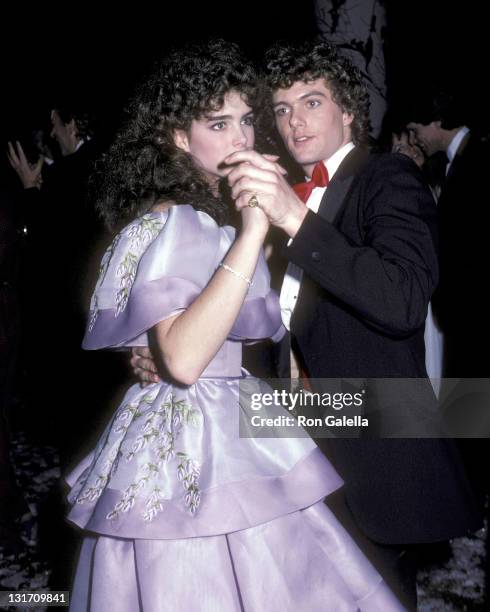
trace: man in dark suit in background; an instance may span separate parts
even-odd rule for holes
[[[468,116],[461,101],[452,93],[440,91],[423,96],[416,100],[410,113],[408,128],[412,133],[415,141],[429,158],[439,152],[447,154],[448,161],[438,205],[440,281],[433,298],[433,310],[444,336],[444,376],[449,377],[488,377],[490,373],[488,312],[484,279],[488,275],[487,266],[488,255],[487,248],[490,219],[490,190],[488,186],[488,174],[490,166],[490,145],[467,127]]]
[[[97,360],[82,351],[81,346],[91,292],[97,277],[99,261],[110,239],[88,196],[88,184],[98,152],[94,135],[94,118],[77,99],[68,98],[55,106],[51,112],[52,136],[58,143],[61,155],[52,166],[45,168],[42,156],[36,164],[28,161],[20,143],[9,143],[9,159],[23,186],[17,204],[27,230],[23,286],[25,308],[25,339],[32,407],[30,417],[40,432],[51,439],[60,450],[62,467],[78,460],[91,436],[95,437],[105,422],[100,412],[111,402],[125,370],[117,355],[102,354]],[[53,359],[47,359],[44,350],[55,347],[63,356],[57,363],[57,379],[66,392],[58,394],[62,401],[52,400],[42,413],[37,409],[40,390],[52,376]],[[99,404],[83,394],[98,386],[98,378],[106,371]],[[73,427],[73,416],[81,410],[85,417]]]
[[[439,251],[440,280],[433,297],[433,311],[443,335],[443,374],[452,388],[460,378],[459,385],[471,392],[476,383],[466,382],[466,378],[490,379],[490,328],[488,324],[488,303],[484,278],[488,277],[488,229],[490,225],[490,190],[488,184],[488,175],[490,167],[490,144],[466,126],[471,119],[466,105],[456,93],[441,90],[422,93],[412,101],[408,127],[416,144],[420,146],[428,157],[445,152],[448,161],[437,208],[440,246]],[[487,500],[490,490],[490,481],[487,468],[490,451],[489,440],[471,437],[458,440],[464,462],[481,506],[488,516]],[[481,431],[482,435],[488,435],[488,394],[470,407],[456,403],[446,408],[446,418],[457,428],[471,426],[472,432]],[[489,543],[487,536],[487,567],[490,556]],[[486,579],[488,593],[490,576],[487,569]]]
[[[371,155],[365,148],[368,124],[368,95],[357,70],[327,43],[306,43],[295,46],[277,46],[268,52],[266,74],[271,91],[276,127],[285,145],[310,180],[292,191],[277,164],[252,151],[235,153],[224,161],[235,165],[228,177],[238,207],[259,205],[274,225],[282,229],[290,240],[283,253],[290,262],[281,294],[283,321],[289,327],[300,365],[307,373],[314,391],[324,390],[321,378],[424,378],[424,323],[431,294],[437,284],[437,258],[435,246],[435,206],[418,167],[402,155]],[[435,542],[461,535],[480,526],[480,519],[458,453],[450,441],[434,439],[360,439],[318,440],[346,482],[341,498],[326,499],[372,558],[373,551],[394,591],[410,609],[416,607],[415,561],[410,562],[412,545]],[[425,400],[428,412],[434,408],[434,399],[427,384]],[[411,397],[402,398],[402,388],[398,400],[410,406]]]
[[[81,280],[87,273],[87,255],[100,238],[103,226],[98,220],[93,208],[87,200],[87,184],[97,153],[94,137],[92,116],[75,101],[69,100],[61,103],[51,111],[52,136],[57,143],[61,154],[53,165],[46,166],[42,155],[36,163],[30,163],[19,142],[8,144],[9,162],[21,181],[23,189],[18,199],[19,210],[24,216],[28,237],[29,253],[33,262],[39,262],[40,253],[44,263],[52,268],[53,274],[43,275],[43,282],[53,281],[53,289],[59,288],[57,295],[73,314],[82,311]],[[33,274],[26,282],[36,284],[36,278]],[[41,276],[36,269],[37,280]]]
[[[89,355],[81,349],[89,298],[97,277],[98,265],[105,247],[110,239],[88,196],[88,186],[97,153],[91,116],[75,99],[58,104],[51,112],[52,136],[59,145],[61,155],[50,168],[44,167],[42,157],[35,163],[27,159],[20,143],[9,143],[9,160],[23,186],[17,201],[19,214],[23,215],[26,232],[26,245],[23,269],[24,337],[24,360],[26,372],[27,406],[25,422],[20,425],[38,442],[51,444],[58,449],[62,476],[83,456],[104,427],[120,386],[126,377],[127,367],[122,354],[102,352],[98,355]],[[71,565],[74,561],[77,541],[72,532],[65,524],[64,483],[60,481],[60,490],[55,489],[40,512],[40,542],[45,544],[53,569],[50,587],[65,590],[71,585]]]

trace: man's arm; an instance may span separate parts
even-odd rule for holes
[[[437,283],[438,270],[435,243],[435,205],[423,177],[411,161],[403,157],[388,154],[380,157],[358,181],[356,192],[351,194],[345,206],[356,206],[358,238],[353,239],[321,217],[308,210],[299,200],[272,163],[263,160],[257,152],[244,151],[230,155],[226,162],[240,164],[231,170],[228,177],[238,209],[246,205],[251,192],[258,194],[259,205],[264,211],[272,224],[282,229],[294,239],[286,251],[287,258],[298,266],[319,285],[357,313],[359,317],[389,334],[406,335],[420,327],[424,322],[430,297]],[[298,201],[302,211],[302,217],[298,213]]]
[[[428,302],[437,282],[437,256],[434,242],[435,222],[435,208],[432,197],[420,174],[409,160],[387,155],[380,160],[357,188],[353,198],[357,198],[357,202],[348,201],[345,206],[358,205],[359,242],[355,241],[318,215],[308,212],[292,243],[286,250],[286,256],[324,289],[351,308],[362,318],[374,326],[389,334],[402,335],[408,334],[421,326],[425,320]]]

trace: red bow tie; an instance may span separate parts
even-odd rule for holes
[[[323,162],[318,162],[314,169],[311,180],[294,185],[293,188],[298,197],[305,203],[307,202],[312,192],[315,187],[325,187],[328,185],[329,179],[328,171]]]

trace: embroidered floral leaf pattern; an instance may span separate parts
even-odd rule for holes
[[[155,391],[151,391],[145,395],[136,402],[131,402],[122,406],[116,414],[114,421],[117,425],[114,429],[114,433],[125,433],[133,420],[142,416],[145,406],[150,406],[156,398],[158,394],[158,387]]]
[[[138,219],[126,228],[125,233],[131,240],[126,254],[117,269],[117,274],[120,278],[120,288],[116,294],[116,317],[120,315],[126,307],[137,270],[140,259],[149,245],[156,237],[162,228],[164,223],[161,218],[156,218],[151,214],[147,214]]]
[[[91,332],[97,320],[99,311],[98,306],[98,302],[96,293],[92,298],[88,325],[88,331]]]
[[[163,495],[158,487],[155,487],[146,502],[145,506],[146,510],[143,514],[143,520],[149,522],[153,520],[157,514],[164,510],[164,499]]]
[[[135,277],[139,261],[148,246],[157,236],[164,224],[163,220],[159,217],[155,217],[151,212],[137,219],[119,233],[105,252],[100,264],[98,280],[91,300],[88,331],[92,331],[98,318],[99,310],[98,299],[99,291],[106,277],[111,262],[122,238],[126,237],[130,239],[128,250],[118,267],[116,273],[120,278],[120,287],[116,294],[116,317],[125,309]]]
[[[114,447],[110,452],[100,471],[96,472],[95,478],[89,478],[94,472],[98,462],[98,456],[94,461],[91,467],[83,472],[88,474],[82,482],[81,487],[79,487],[71,493],[69,498],[71,502],[81,504],[87,502],[94,502],[99,498],[116,468],[119,460],[120,453],[118,447]],[[91,469],[93,465],[94,470]]]
[[[97,320],[99,311],[98,304],[98,291],[100,287],[105,279],[110,262],[122,236],[121,231],[114,239],[111,244],[106,250],[100,264],[98,280],[91,300],[90,309],[90,316],[89,320],[88,331],[91,332]]]
[[[180,460],[178,467],[178,478],[181,482],[186,493],[185,496],[185,504],[191,514],[194,515],[198,508],[200,503],[200,491],[198,487],[198,481],[200,473],[200,467],[198,463],[190,458],[186,453],[179,452],[177,455]]]
[[[158,401],[161,384],[154,385],[141,396],[121,406],[100,442],[91,465],[78,480],[70,496],[70,501],[80,504],[96,502],[114,477],[117,477],[118,467],[121,457],[131,462],[139,453],[145,453],[149,458],[138,470],[130,484],[122,491],[122,495],[110,512],[106,515],[107,519],[112,520],[133,509],[136,500],[148,489],[150,481],[157,481],[144,501],[142,516],[144,521],[150,522],[164,510],[165,497],[159,481],[162,477],[162,467],[167,464],[175,466],[177,479],[182,485],[184,492],[183,503],[191,515],[195,514],[200,504],[201,494],[199,487],[200,464],[186,453],[177,449],[176,445],[184,427],[197,424],[198,411],[193,409],[186,399],[178,399],[172,394],[163,401]],[[130,427],[133,433],[130,439],[126,441]],[[103,451],[110,446],[110,451]]]
[[[138,434],[125,456],[127,462],[132,461],[136,455],[144,450],[152,450],[156,461],[145,463],[135,481],[126,488],[121,498],[107,515],[107,519],[113,520],[132,508],[136,498],[145,487],[150,479],[158,478],[162,464],[178,458],[177,477],[182,483],[185,492],[184,504],[192,515],[196,512],[200,502],[200,494],[198,483],[200,472],[200,465],[184,453],[175,451],[175,445],[184,425],[196,424],[197,412],[184,399],[176,400],[173,395],[166,401],[155,407],[156,394],[148,393],[137,404],[133,403],[123,406],[115,421],[123,421],[126,431],[129,426],[128,420],[138,412],[145,417]],[[143,516],[144,521],[152,521],[163,508],[163,499],[161,490],[154,489],[146,501]],[[150,404],[152,409],[143,410],[141,404]],[[114,431],[122,431],[120,424]]]

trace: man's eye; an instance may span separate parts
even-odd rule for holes
[[[277,116],[282,116],[288,113],[288,109],[284,107],[280,107],[275,110],[276,117]]]
[[[211,129],[218,131],[224,129],[226,125],[227,124],[223,121],[220,121],[213,124],[212,123]]]
[[[308,100],[307,102],[307,106],[310,108],[315,108],[320,105],[320,102],[317,100]]]
[[[245,117],[242,122],[245,125],[250,126],[254,125],[254,119],[253,115],[252,115]]]

